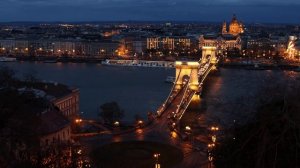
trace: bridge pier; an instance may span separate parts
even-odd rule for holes
[[[175,89],[181,89],[189,80],[189,85],[188,87],[193,90],[197,91],[199,87],[198,74],[199,63],[197,62],[183,62],[177,61],[176,63],[175,61],[176,74],[175,85]]]
[[[205,64],[207,62],[209,57],[210,57],[210,63],[212,64],[216,64],[217,62],[216,51],[216,47],[212,47],[204,46],[202,48],[202,57],[201,62]]]

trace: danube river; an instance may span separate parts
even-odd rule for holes
[[[123,67],[105,66],[98,64],[74,63],[53,63],[29,62],[10,62],[6,63],[0,63],[0,66],[6,66],[14,69],[19,77],[23,76],[30,73],[35,75],[40,81],[56,82],[80,88],[80,110],[84,118],[97,118],[100,105],[107,102],[116,101],[125,112],[125,121],[130,121],[134,119],[134,115],[138,114],[145,118],[148,112],[154,112],[165,99],[168,95],[172,85],[164,82],[167,76],[175,76],[175,69],[154,68],[132,67]],[[202,104],[205,108],[206,113],[212,119],[216,119],[222,122],[227,122],[236,118],[247,117],[253,104],[262,91],[264,86],[271,85],[279,81],[289,79],[293,82],[299,82],[300,77],[299,73],[288,71],[273,71],[269,70],[263,71],[258,71],[238,69],[220,69],[220,73],[215,74],[210,76],[205,85],[203,95]]]

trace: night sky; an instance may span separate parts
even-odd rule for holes
[[[136,21],[207,21],[218,22],[231,19],[232,14],[237,14],[238,18],[245,22],[288,23],[300,23],[300,0],[0,0],[0,22],[23,21],[129,21],[127,20]]]

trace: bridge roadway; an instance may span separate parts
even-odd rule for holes
[[[202,85],[207,76],[213,68],[215,66],[211,64],[209,59],[209,61],[204,64],[200,64],[199,67],[198,77],[199,83],[198,90],[193,90],[188,87],[185,90],[181,100],[180,104],[177,104],[177,108],[174,115],[173,116],[173,122],[177,124],[181,119],[188,107],[192,100],[192,99],[196,93],[201,91],[202,87]],[[176,105],[176,101],[171,103],[175,103]],[[188,86],[189,84],[190,80],[189,82],[188,80]]]
[[[154,141],[162,143],[169,144],[175,146],[179,148],[183,151],[184,158],[181,164],[176,166],[176,168],[202,167],[206,167],[207,161],[206,151],[207,145],[203,142],[206,140],[196,141],[196,140],[192,143],[183,141],[178,134],[173,131],[169,131],[174,121],[168,117],[180,112],[176,115],[175,121],[179,121],[182,116],[186,110],[192,98],[196,91],[189,89],[189,78],[182,87],[183,88],[175,90],[175,84],[172,88],[171,92],[166,101],[158,110],[158,116],[153,122],[153,123],[141,129],[137,129],[133,131],[120,134],[99,134],[99,136],[95,136],[87,138],[80,142],[88,146],[87,151],[89,151],[95,148],[95,145],[99,146],[113,142],[128,141]],[[199,87],[202,87],[202,83],[212,68],[209,62],[199,66],[199,80],[200,82]]]

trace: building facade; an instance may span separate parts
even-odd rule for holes
[[[229,30],[227,30],[227,26],[226,22],[223,23],[222,32],[222,34],[230,34],[236,36],[240,35],[240,34],[244,33],[244,28],[243,24],[239,21],[237,19],[236,15],[233,15],[233,17],[229,25]]]
[[[183,50],[190,49],[191,45],[191,39],[187,37],[154,37],[152,38],[147,38],[147,49],[149,50],[154,49],[159,50],[157,49],[168,50]]]
[[[79,89],[73,89],[67,94],[63,96],[59,97],[58,97],[52,100],[52,103],[59,108],[63,115],[70,119],[73,119],[79,115]]]
[[[289,39],[288,46],[286,52],[286,58],[290,60],[299,61],[300,61],[300,39],[295,36],[290,36]]]
[[[71,141],[71,123],[66,117],[62,115],[60,111],[56,109],[48,109],[41,113],[41,124],[39,127],[40,135],[39,140],[40,146],[47,146],[53,144],[63,143],[67,143]]]
[[[201,49],[203,47],[216,47],[217,51],[218,54],[223,55],[221,54],[226,54],[226,51],[234,50],[238,50],[240,51],[242,47],[242,41],[240,37],[238,36],[233,36],[229,34],[225,35],[201,35],[199,39],[199,49]]]

